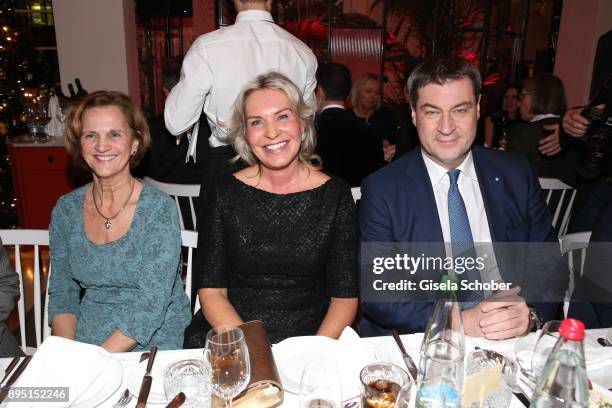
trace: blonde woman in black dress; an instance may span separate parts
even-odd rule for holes
[[[194,317],[186,333],[185,347],[201,347],[208,328],[223,325],[238,325],[245,321],[257,319],[264,321],[272,342],[299,335],[321,335],[337,338],[345,327],[353,322],[358,306],[357,247],[356,213],[349,186],[339,179],[327,176],[320,170],[314,155],[315,137],[312,121],[313,113],[304,102],[300,92],[292,82],[281,74],[272,72],[258,77],[244,88],[237,100],[231,126],[231,140],[239,158],[249,165],[242,170],[218,179],[215,188],[202,209],[203,220],[199,226],[198,259],[194,275],[202,308]]]

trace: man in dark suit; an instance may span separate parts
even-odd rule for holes
[[[186,137],[178,138],[170,133],[165,126],[163,113],[150,119],[149,123],[151,138],[151,146],[137,170],[144,175],[165,183],[188,184],[200,184],[209,149],[206,143],[197,144],[197,163],[187,156],[189,142]],[[162,75],[163,95],[168,96],[170,90],[179,82],[182,58],[175,58],[167,61],[164,65]],[[206,119],[200,122],[200,130],[205,133]]]
[[[322,157],[324,171],[341,178],[348,182],[353,187],[360,186],[362,179],[384,165],[382,138],[372,127],[356,118],[344,109],[344,102],[351,89],[351,75],[349,70],[345,65],[334,63],[329,63],[319,67],[317,71],[317,81],[316,94],[319,110],[315,122],[318,137],[317,144],[317,152]]]
[[[409,80],[413,120],[418,132],[421,148],[415,149],[364,180],[360,208],[360,230],[363,252],[371,243],[449,243],[452,248],[451,259],[457,260],[456,244],[461,244],[478,254],[476,243],[487,243],[496,250],[486,262],[489,281],[515,283],[512,273],[521,272],[521,262],[531,257],[503,257],[497,243],[555,241],[550,215],[541,195],[539,184],[526,160],[509,154],[472,145],[476,134],[479,111],[481,80],[478,70],[465,60],[455,57],[433,57],[420,64],[411,74]],[[537,311],[527,305],[520,287],[508,285],[499,290],[480,291],[476,301],[461,303],[465,334],[493,339],[502,339],[526,334],[539,319],[538,312],[552,313],[551,308],[543,307]],[[368,270],[362,268],[362,294],[365,298],[361,328],[362,335],[382,335],[395,328],[402,332],[422,332],[432,311],[432,302],[405,301],[401,302],[367,301]],[[555,293],[563,294],[563,282],[551,275]],[[520,265],[510,272],[512,262]],[[536,283],[538,273],[530,277]]]

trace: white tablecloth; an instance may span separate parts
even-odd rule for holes
[[[114,394],[109,397],[100,407],[112,407],[126,388],[128,379],[127,374],[131,368],[137,365],[140,357],[140,353],[116,353],[112,355],[120,361],[123,368],[124,377],[121,385]],[[517,339],[513,339],[502,341],[490,341],[480,338],[468,338],[466,340],[466,351],[470,351],[476,346],[486,349],[495,350],[508,356],[514,358],[514,347]],[[593,381],[606,388],[612,387],[612,371],[609,366],[598,371],[589,373],[590,377]],[[365,338],[357,340],[373,352],[385,341],[389,341],[389,337],[374,337],[372,338]],[[297,395],[286,392],[282,408],[296,408],[298,405]],[[412,335],[403,335],[402,338],[407,345],[420,343],[421,334],[416,334]],[[596,329],[587,331],[589,334],[596,337],[604,337],[608,329]],[[513,408],[519,408],[524,406],[514,397],[511,406]],[[0,359],[0,365],[5,368],[11,359]],[[136,404],[136,397],[126,407],[134,408]],[[416,355],[412,353],[409,346],[407,346],[409,353],[416,359]],[[156,407],[163,407],[163,405],[149,404],[149,406]]]

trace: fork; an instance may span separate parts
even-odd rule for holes
[[[124,407],[131,401],[132,397],[131,393],[127,387],[121,395],[118,401],[113,406],[113,408],[120,408]]]

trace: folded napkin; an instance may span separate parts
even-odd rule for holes
[[[342,385],[343,398],[345,401],[360,396],[361,392],[360,375],[361,370],[367,365],[377,361],[373,351],[368,348],[360,339],[359,335],[350,327],[346,327],[339,338],[340,352],[335,360],[339,373]]]
[[[16,387],[69,387],[69,402],[44,402],[45,408],[64,407],[75,402],[88,388],[112,359],[111,354],[100,347],[66,339],[61,337],[51,336],[46,339],[37,350],[31,361],[14,385]],[[7,407],[41,407],[40,403],[13,403],[6,404]]]

